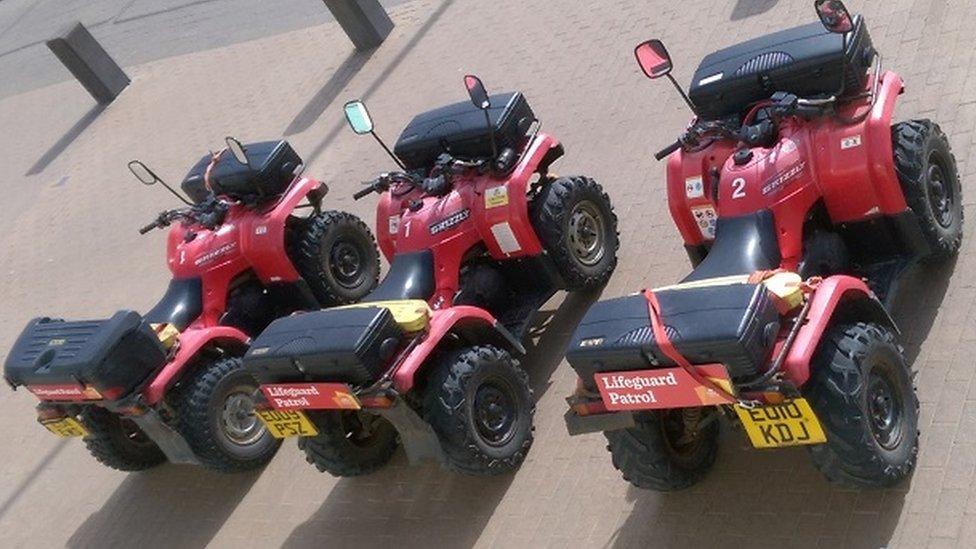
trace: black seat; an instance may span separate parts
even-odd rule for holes
[[[429,250],[407,253],[395,255],[391,264],[388,274],[372,293],[362,301],[369,302],[412,299],[430,300],[436,288],[434,273],[433,253]]]
[[[202,291],[202,281],[198,278],[171,280],[166,292],[159,302],[144,316],[145,320],[151,323],[168,323],[173,325],[181,332],[202,313],[203,306]]]
[[[705,259],[681,282],[688,282],[733,275],[750,274],[757,271],[774,269],[779,267],[781,259],[773,213],[765,208],[752,214],[734,217],[719,218],[716,227],[716,238]]]

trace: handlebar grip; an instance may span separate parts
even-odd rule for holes
[[[374,192],[374,186],[369,187],[356,192],[353,196],[354,200],[358,200]]]
[[[157,227],[159,223],[155,222],[154,222],[140,229],[139,230],[139,235],[143,235],[151,231]]]
[[[665,158],[682,147],[682,141],[678,140],[656,154],[655,155],[655,159],[659,161],[663,160]]]

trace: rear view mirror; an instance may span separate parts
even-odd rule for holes
[[[832,33],[837,33],[842,34],[853,30],[854,26],[852,18],[845,5],[841,0],[815,0],[815,8],[821,21],[826,29]]]
[[[249,163],[246,155],[246,151],[243,145],[239,141],[232,137],[226,137],[225,140],[227,148],[234,157],[237,162],[244,165],[248,165]]]
[[[640,44],[635,49],[635,56],[639,65],[644,73],[648,78],[655,79],[670,74],[672,67],[672,63],[669,53],[661,40],[654,39]]]
[[[477,76],[471,75],[466,75],[464,78],[464,82],[470,98],[473,104],[480,109],[485,110],[489,109],[491,105],[488,94],[481,80]]]
[[[156,183],[161,181],[159,177],[141,161],[133,160],[128,163],[128,167],[131,173],[142,183],[146,185],[153,185]]]
[[[360,135],[372,133],[374,128],[370,115],[364,103],[359,100],[348,101],[344,106],[344,111],[346,119],[351,128],[356,134]]]

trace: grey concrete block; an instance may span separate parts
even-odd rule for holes
[[[68,26],[56,37],[46,42],[48,47],[96,100],[100,104],[110,103],[130,82],[129,78],[82,24],[78,22]]]
[[[392,21],[378,0],[323,0],[326,5],[359,51],[368,50],[378,47],[390,33],[394,26]]]

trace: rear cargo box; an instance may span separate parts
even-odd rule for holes
[[[439,155],[445,152],[460,158],[490,158],[492,150],[484,112],[468,101],[453,104],[417,115],[402,132],[394,147],[394,151],[408,169],[431,167]],[[499,151],[506,147],[518,149],[535,119],[534,114],[521,92],[491,95],[489,114]]]
[[[211,186],[215,194],[248,201],[261,200],[278,196],[283,193],[294,178],[303,161],[286,141],[272,141],[244,145],[249,165],[240,164],[229,152],[224,152],[211,174]],[[205,171],[213,158],[209,154],[199,160],[191,169],[180,186],[194,202],[200,202],[210,195],[204,184]]]
[[[678,351],[693,364],[724,363],[734,379],[756,374],[762,369],[779,329],[779,315],[765,287],[751,283],[708,287],[661,290],[655,292],[661,307],[663,321],[670,338]],[[567,353],[567,360],[587,385],[592,385],[595,372],[611,372],[676,366],[657,347],[651,327],[647,299],[638,294],[599,302],[591,308],[574,334]]]
[[[69,322],[46,318],[35,319],[30,322],[16,341],[4,365],[4,374],[7,380],[16,386],[31,385],[78,384],[91,386],[104,396],[117,398],[126,395],[140,386],[166,363],[166,353],[156,334],[137,312],[121,310],[109,319],[103,320]]]
[[[398,349],[404,334],[389,309],[381,307],[364,307],[360,308],[332,309],[298,314],[276,320],[255,340],[244,358],[245,367],[265,383],[303,380],[364,384],[376,380],[384,372],[393,353]]]
[[[844,35],[829,32],[819,22],[771,34],[706,55],[695,74],[688,94],[704,119],[714,119],[742,112],[749,104],[768,98],[774,93],[780,91],[792,93],[800,97],[811,97],[861,91],[874,56],[871,40],[863,20],[859,20],[854,30]]]

